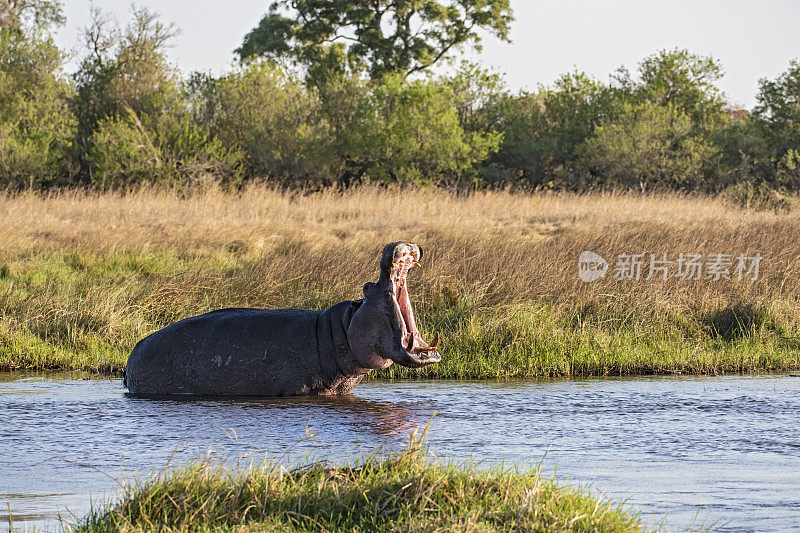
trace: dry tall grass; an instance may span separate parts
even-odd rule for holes
[[[710,371],[789,368],[800,364],[797,336],[800,329],[800,214],[744,210],[717,198],[673,195],[638,196],[619,194],[525,194],[491,191],[457,195],[438,190],[389,190],[377,188],[301,193],[252,187],[236,195],[213,190],[184,197],[170,192],[21,194],[0,196],[0,321],[2,366],[59,366],[118,367],[135,340],[170,321],[219,306],[322,307],[345,298],[359,298],[361,284],[375,276],[378,254],[385,243],[402,238],[417,241],[424,249],[423,268],[410,276],[411,294],[427,333],[440,328],[456,362],[427,370],[434,375],[537,375],[653,371]],[[758,280],[620,280],[614,278],[615,258],[620,254],[668,254],[673,260],[680,253],[752,255],[758,252],[763,256]],[[612,268],[604,279],[586,284],[577,275],[578,255],[590,249],[609,259]],[[62,351],[63,358],[46,356],[48,350]],[[80,363],[73,362],[79,353],[90,354]]]

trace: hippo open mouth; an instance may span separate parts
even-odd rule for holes
[[[400,343],[402,347],[409,355],[416,367],[440,361],[440,355],[437,350],[439,339],[438,332],[434,337],[433,341],[429,344],[423,339],[417,328],[407,286],[407,275],[412,268],[419,265],[421,250],[415,243],[399,243],[394,249],[389,275],[392,297],[400,318],[401,326],[401,336]]]

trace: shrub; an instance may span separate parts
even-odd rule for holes
[[[243,152],[234,147],[225,147],[221,141],[213,136],[208,125],[196,122],[190,114],[180,111],[150,117],[150,126],[156,137],[171,180],[183,187],[203,187],[213,182],[225,185],[235,185],[241,183],[244,173],[243,163],[244,157]]]
[[[635,105],[623,103],[619,118],[597,128],[592,138],[588,140],[583,150],[583,157],[586,164],[604,185],[625,188],[638,188],[643,191],[654,188],[692,189],[704,186],[705,169],[715,161],[718,154],[715,148],[700,137],[692,135],[692,123],[689,117],[672,105],[662,106],[649,103]]]
[[[43,187],[62,182],[71,172],[68,160],[75,123],[66,105],[71,89],[59,74],[64,58],[49,36],[41,33],[42,29],[29,28],[19,20],[16,27],[4,25],[0,27],[0,187]],[[36,19],[36,14],[22,12],[19,17]],[[10,6],[9,10],[19,9],[23,11],[27,8]]]
[[[195,77],[192,88],[198,120],[211,123],[213,132],[223,145],[244,152],[249,175],[270,177],[283,183],[322,184],[359,181],[426,184],[442,182],[456,182],[471,176],[473,166],[498,147],[500,136],[494,132],[465,132],[461,127],[451,91],[442,83],[417,81],[408,83],[395,76],[371,83],[349,76],[334,77],[314,90],[304,88],[301,83],[270,63],[259,62],[246,65],[236,72],[219,79]]]
[[[503,76],[493,71],[481,68],[478,64],[464,61],[453,75],[442,80],[446,87],[451,91],[453,96],[452,100],[457,111],[460,123],[466,132],[487,132],[498,129],[500,121],[499,104],[509,94]]]
[[[529,185],[551,188],[584,188],[580,169],[577,164],[579,150],[598,124],[609,112],[611,92],[608,88],[579,72],[563,75],[552,88],[541,88],[538,92],[503,98],[499,105],[499,128],[504,137],[500,151],[490,159],[494,166],[502,170],[505,179]]]
[[[241,153],[224,148],[219,141],[212,139],[206,129],[195,123],[185,114],[172,113],[150,118],[150,128],[146,127],[133,111],[129,109],[124,118],[107,118],[100,123],[90,142],[89,161],[92,171],[92,184],[101,189],[116,189],[144,183],[165,183],[183,188],[188,187],[201,187],[212,182],[237,183],[241,178]]]
[[[789,149],[778,161],[778,169],[776,181],[778,185],[789,189],[796,190],[800,189],[800,144],[797,149]]]
[[[134,113],[131,110],[126,118],[107,118],[101,121],[91,138],[88,159],[92,169],[91,174],[92,183],[100,189],[120,188],[131,184],[158,179],[162,166],[162,154]]]
[[[454,183],[472,178],[474,165],[483,161],[498,148],[502,136],[494,131],[466,133],[461,126],[451,90],[443,83],[417,81],[405,82],[398,76],[390,76],[372,85],[359,100],[356,113],[337,141],[354,173],[362,180],[413,184]]]
[[[197,99],[195,105],[201,121],[208,123],[215,137],[230,150],[242,152],[248,175],[268,177],[284,182],[330,182],[339,177],[342,165],[333,150],[330,128],[320,110],[320,102],[315,94],[305,89],[300,82],[271,63],[257,62],[246,65],[234,72],[219,79],[208,78],[196,80],[195,94]]]
[[[78,122],[76,139],[77,157],[85,180],[100,185],[114,186],[142,181],[146,172],[160,168],[155,148],[147,145],[153,143],[152,132],[147,132],[148,120],[181,108],[180,78],[176,68],[167,61],[166,47],[176,34],[175,27],[161,23],[153,11],[133,6],[131,21],[123,28],[98,11],[93,11],[93,21],[85,31],[84,58],[78,70],[74,75],[75,94],[71,101],[71,108]],[[106,148],[112,150],[112,154],[104,155],[98,152]],[[138,146],[145,152],[139,155],[132,153]],[[111,138],[112,133],[122,135],[120,139]],[[153,176],[151,181],[159,181],[161,176]],[[94,175],[98,169],[102,176]]]
[[[734,204],[745,209],[764,210],[772,210],[777,213],[783,211],[788,211],[790,206],[785,197],[765,183],[754,184],[753,182],[747,181],[738,183],[727,188],[724,192],[725,196]]]

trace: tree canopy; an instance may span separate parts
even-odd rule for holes
[[[23,186],[47,186],[71,178],[72,172],[69,163],[68,151],[74,125],[74,118],[69,111],[67,103],[71,95],[71,88],[62,75],[64,55],[54,43],[51,32],[64,21],[60,2],[52,0],[0,0],[0,185]]]
[[[62,5],[59,0],[0,0],[0,28],[7,30],[11,29],[33,33],[45,33],[55,26],[62,24],[65,20]]]
[[[479,49],[481,40],[478,30],[482,30],[507,41],[513,15],[509,0],[279,0],[273,2],[259,24],[244,37],[242,44],[236,51],[242,59],[261,57],[290,61],[308,68],[311,73],[319,75],[337,69],[366,70],[374,80],[388,73],[407,75],[426,69],[464,45],[472,45]]]
[[[694,130],[707,132],[720,124],[724,117],[725,96],[715,84],[723,77],[722,67],[718,60],[709,55],[698,55],[685,49],[659,50],[646,58],[638,66],[639,79],[637,83],[625,69],[620,69],[615,76],[622,92],[628,93],[636,103],[652,102],[662,105],[675,105],[692,118]]]
[[[780,153],[790,149],[800,150],[800,60],[792,60],[788,69],[775,80],[760,79],[760,88],[757,98],[758,104],[754,110],[755,115],[761,119]]]

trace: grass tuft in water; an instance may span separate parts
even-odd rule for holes
[[[205,460],[155,477],[147,482],[128,489],[118,504],[94,512],[74,529],[83,532],[115,531],[428,531],[588,531],[611,532],[640,531],[641,525],[638,516],[607,500],[595,498],[587,492],[564,487],[549,479],[543,479],[539,471],[521,472],[499,468],[488,470],[429,461],[421,440],[413,437],[406,449],[383,459],[373,456],[351,466],[332,466],[316,463],[292,470],[270,463],[236,473]]]

